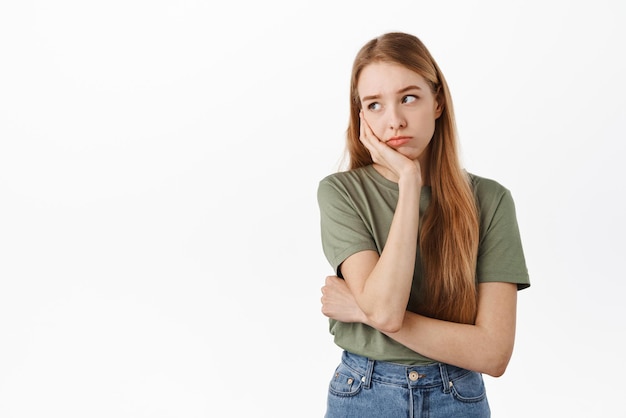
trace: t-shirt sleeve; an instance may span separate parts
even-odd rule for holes
[[[529,277],[522,246],[513,198],[509,190],[502,188],[500,192],[491,198],[485,211],[481,204],[481,237],[479,245],[477,265],[477,276],[478,282],[503,282],[516,283],[519,291],[530,286]]]
[[[323,251],[327,259],[338,276],[342,276],[339,269],[342,262],[351,255],[364,250],[378,250],[371,234],[345,186],[339,182],[327,178],[319,182],[317,196],[320,213],[321,236]]]

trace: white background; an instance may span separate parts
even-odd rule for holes
[[[514,193],[532,287],[520,293],[516,349],[505,376],[486,379],[494,417],[623,417],[624,382],[625,215],[623,157],[626,151],[625,2],[615,1],[301,1],[229,2],[121,0],[99,1],[6,1],[0,2],[0,417],[322,417],[327,385],[339,357],[319,308],[320,287],[330,270],[320,248],[316,191],[318,180],[337,169],[347,124],[349,74],[353,57],[364,42],[387,31],[400,30],[418,35],[434,54],[452,89],[465,166],[474,173],[498,180]]]

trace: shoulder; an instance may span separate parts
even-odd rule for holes
[[[365,167],[339,172],[328,175],[318,182],[318,195],[320,194],[324,195],[329,193],[334,194],[338,193],[345,194],[350,194],[356,190],[361,190],[367,187],[367,185],[370,181],[366,166]]]
[[[509,190],[503,185],[499,182],[493,179],[485,177],[480,176],[473,173],[468,173],[469,177],[473,188],[476,194],[482,194],[486,195],[495,194],[502,194],[509,193]]]
[[[504,198],[510,198],[511,194],[509,189],[499,182],[493,179],[477,175],[472,173],[468,173],[474,193],[480,205],[496,204]]]
[[[470,174],[472,184],[477,203],[481,221],[482,228],[491,228],[495,225],[516,226],[516,214],[515,203],[509,189],[497,181],[492,179]]]
[[[319,181],[320,185],[336,185],[340,184],[349,185],[357,183],[363,183],[368,176],[367,167],[360,167],[362,168],[353,169],[345,171],[338,172],[328,175]]]
[[[472,185],[481,216],[483,222],[487,222],[494,217],[501,216],[507,217],[512,219],[515,218],[515,204],[510,190],[502,184],[496,180],[469,173]]]

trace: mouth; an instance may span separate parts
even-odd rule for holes
[[[403,145],[407,143],[411,138],[412,137],[406,136],[397,136],[389,139],[385,142],[388,145],[395,148]]]

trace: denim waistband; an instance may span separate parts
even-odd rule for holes
[[[427,365],[407,365],[370,359],[344,350],[342,357],[342,363],[362,376],[362,381],[365,387],[369,387],[372,380],[382,382],[389,384],[411,387],[430,387],[441,386],[445,392],[449,392],[450,381],[472,372],[466,369],[461,368],[443,363],[435,363]]]

